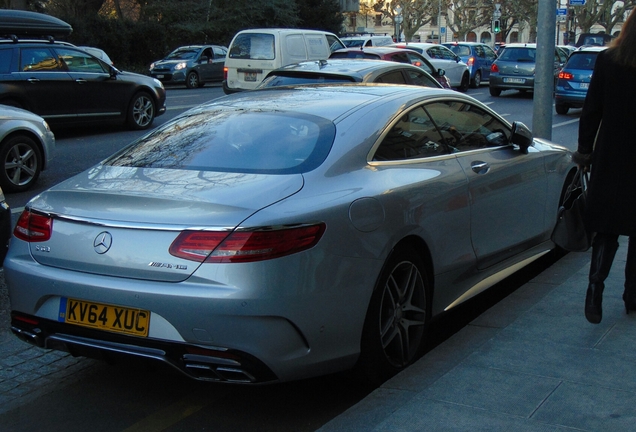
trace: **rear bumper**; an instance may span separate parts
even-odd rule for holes
[[[200,346],[191,344],[105,333],[100,331],[75,326],[21,313],[11,312],[11,330],[21,340],[42,348],[65,351],[73,355],[113,361],[130,356],[164,363],[192,378],[204,381],[226,382],[248,384],[266,383],[276,381],[277,377],[266,365],[251,355],[237,350],[220,347]]]

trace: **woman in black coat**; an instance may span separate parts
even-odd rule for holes
[[[585,303],[585,316],[590,323],[600,323],[602,316],[602,298],[604,282],[608,275],[617,249],[619,235],[629,236],[629,242],[625,275],[625,290],[623,295],[626,311],[636,310],[636,136],[634,132],[636,127],[636,8],[623,25],[620,35],[608,49],[599,53],[596,62],[580,120],[578,149],[573,156],[574,163],[591,172],[585,218],[588,230],[596,233],[593,243],[589,280]]]

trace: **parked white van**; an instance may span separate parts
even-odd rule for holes
[[[234,93],[245,90],[253,90],[263,79],[270,72],[283,66],[307,60],[327,60],[332,52],[345,47],[341,40],[335,34],[317,30],[289,29],[268,29],[243,30],[238,32],[230,44],[225,61],[223,88],[225,94]]]
[[[308,60],[316,60],[327,59],[334,50],[345,48],[344,44],[335,34],[322,31],[298,29],[251,29],[241,31],[235,35],[229,47],[225,62],[224,72],[223,89],[226,94],[254,89],[270,71],[290,64]]]
[[[349,48],[356,47],[373,47],[390,45],[394,42],[391,36],[385,35],[362,35],[358,36],[354,36],[346,37],[341,38],[342,42]]]

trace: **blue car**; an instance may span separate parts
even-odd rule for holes
[[[473,42],[454,42],[443,44],[461,58],[462,61],[468,65],[470,76],[470,85],[473,89],[479,87],[482,82],[489,79],[491,65],[497,57],[495,51],[489,46],[483,43]]]
[[[598,53],[608,47],[591,46],[589,47],[582,47],[573,52],[565,65],[558,75],[555,91],[555,109],[557,114],[566,115],[570,108],[578,108],[582,107],[585,99]]]

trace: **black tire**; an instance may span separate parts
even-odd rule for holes
[[[476,71],[475,75],[471,83],[471,87],[473,88],[477,88],[480,86],[481,82],[481,73],[478,69],[478,71]]]
[[[194,71],[190,71],[192,72],[189,72],[186,78],[186,87],[190,89],[192,89],[200,87],[201,85],[198,74]]]
[[[564,115],[566,115],[567,114],[569,110],[569,106],[565,104],[555,104],[555,109],[557,114]]]
[[[409,247],[394,251],[387,261],[373,292],[363,328],[360,357],[356,366],[356,372],[369,383],[379,384],[404,369],[420,357],[423,349],[427,324],[430,318],[431,309],[430,305],[431,293],[423,262],[415,250]]]
[[[462,77],[462,79],[459,87],[458,88],[459,91],[461,92],[465,92],[468,90],[470,83],[470,79],[469,74],[467,71]]]
[[[152,97],[146,92],[142,91],[134,95],[131,101],[128,112],[127,121],[130,128],[134,130],[143,130],[150,127],[155,117],[156,113],[155,103]]]
[[[39,148],[34,140],[30,137],[26,135],[13,135],[4,141],[0,147],[0,160],[2,164],[0,171],[0,185],[4,192],[20,192],[25,191],[31,187],[37,180],[41,172],[42,166],[42,156]]]
[[[500,95],[502,91],[501,89],[490,87],[489,89],[490,95],[496,97],[500,96]]]

